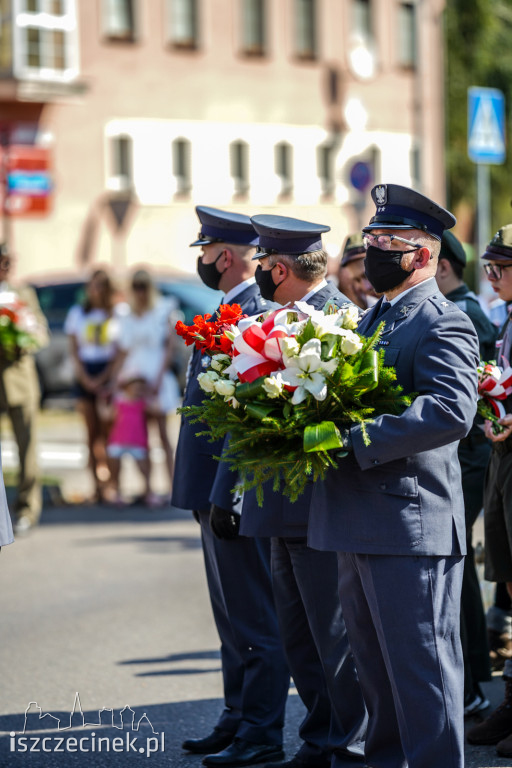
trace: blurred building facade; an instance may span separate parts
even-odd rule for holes
[[[368,190],[379,181],[410,184],[442,203],[444,199],[443,42],[443,0],[115,0],[0,0],[0,126],[3,232],[18,255],[18,274],[84,269],[97,262],[110,263],[119,272],[140,260],[189,272],[195,268],[195,256],[187,249],[198,227],[193,205],[204,204],[246,213],[277,212],[331,225],[327,246],[338,250],[346,234],[358,228],[371,212]],[[42,164],[30,159],[35,150],[44,153]]]

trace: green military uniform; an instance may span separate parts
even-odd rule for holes
[[[42,505],[36,451],[35,418],[39,407],[40,391],[33,354],[23,352],[15,361],[6,360],[0,347],[0,410],[7,413],[11,423],[19,454],[19,479],[14,513],[16,521],[25,518],[31,526],[36,525],[40,518]],[[2,289],[16,294],[19,299],[28,306],[37,320],[38,328],[38,337],[42,346],[48,343],[48,330],[46,320],[41,310],[35,293],[31,288],[25,287],[19,288],[3,283]]]
[[[467,555],[465,561],[461,598],[461,637],[464,660],[465,694],[469,699],[475,683],[491,680],[491,675],[486,622],[472,541],[472,529],[483,506],[483,494],[486,470],[492,447],[481,429],[482,419],[477,417],[467,437],[460,441],[458,454],[461,470],[465,512]],[[481,359],[487,361],[494,359],[497,329],[485,314],[475,294],[464,283],[454,290],[446,294],[446,298],[453,302],[469,316],[477,332]],[[440,256],[464,268],[466,261],[465,253],[460,243],[451,232],[444,232]]]

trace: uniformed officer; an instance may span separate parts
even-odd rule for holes
[[[42,509],[42,497],[37,458],[36,430],[35,423],[41,396],[35,362],[33,354],[21,350],[15,360],[5,356],[0,348],[0,411],[6,412],[11,424],[19,455],[19,476],[16,501],[14,505],[15,525],[16,535],[25,535],[39,523]],[[48,326],[35,292],[31,287],[16,285],[10,281],[14,257],[4,242],[0,247],[0,303],[11,302],[15,299],[25,305],[31,314],[33,323],[33,333],[40,347],[47,345],[49,340]]]
[[[464,661],[464,715],[469,716],[489,708],[489,703],[478,682],[489,681],[491,677],[486,621],[472,543],[473,526],[483,506],[483,491],[486,468],[490,453],[490,445],[481,428],[483,420],[478,416],[468,436],[459,442],[458,456],[461,467],[465,512],[467,554],[465,560],[461,599],[461,637]],[[478,335],[481,360],[488,361],[493,359],[497,329],[485,314],[476,296],[463,281],[463,274],[466,263],[466,255],[462,245],[452,232],[446,231],[442,235],[441,248],[435,280],[443,294],[469,316]]]
[[[463,764],[463,665],[460,638],[460,596],[465,548],[464,513],[457,445],[471,428],[476,408],[478,340],[470,319],[440,293],[434,279],[443,231],[453,226],[456,218],[438,204],[409,188],[393,184],[380,184],[371,190],[377,212],[364,231],[367,275],[375,290],[385,296],[364,315],[357,331],[370,336],[382,321],[385,325],[380,341],[386,363],[396,368],[397,378],[405,393],[416,393],[413,403],[400,415],[381,415],[366,426],[370,442],[365,443],[359,424],[351,427],[345,442],[349,454],[314,487],[309,526],[309,544],[322,550],[338,550],[340,600],[369,716],[365,750],[366,762],[376,768],[461,768]]]
[[[364,733],[366,728],[366,713],[351,651],[349,647],[337,590],[338,572],[335,552],[318,552],[307,546],[307,532],[312,483],[308,484],[305,492],[293,505],[283,493],[272,491],[272,482],[264,486],[263,508],[259,508],[254,489],[244,494],[240,531],[243,536],[272,536],[272,578],[278,618],[289,667],[298,692],[308,711],[298,731],[303,743],[295,757],[281,765],[289,768],[329,768],[333,749],[341,756],[362,758]],[[349,300],[326,280],[327,255],[322,246],[322,234],[329,231],[330,227],[284,216],[258,215],[251,219],[258,236],[256,279],[263,297],[283,305],[303,301],[321,310],[328,301],[340,307]],[[222,505],[221,490],[213,486],[212,500]]]
[[[1,464],[0,466],[0,551],[3,546],[11,544],[14,540],[11,519],[7,503],[5,487],[1,473]]]
[[[490,422],[486,422],[485,431],[492,444],[492,451],[486,476],[484,492],[485,556],[485,578],[490,581],[505,582],[509,593],[512,598],[512,394],[503,403],[507,415],[500,420],[505,430],[497,435],[492,431]],[[506,659],[502,676],[506,685],[505,700],[488,718],[468,732],[467,739],[471,744],[497,744],[498,755],[512,758],[512,659]],[[505,302],[512,302],[512,223],[501,228],[491,240],[482,258],[486,260],[485,269],[494,291]],[[512,323],[510,313],[500,331],[496,345],[495,357],[498,365],[506,369],[512,361]]]
[[[339,285],[339,289],[345,293],[349,299],[362,309],[366,309],[375,303],[376,299],[373,289],[366,276],[364,268],[365,249],[364,249],[361,232],[347,236],[342,251],[342,256],[338,273]]]
[[[195,433],[202,430],[183,418],[177,448],[172,500],[174,506],[192,510],[200,523],[208,586],[215,620],[220,637],[225,707],[213,732],[204,738],[186,740],[182,745],[185,750],[206,755],[203,762],[207,765],[248,765],[270,759],[282,759],[282,733],[285,703],[289,684],[289,674],[280,638],[273,598],[270,574],[270,539],[249,539],[238,536],[239,519],[235,512],[231,493],[233,477],[214,456],[222,452],[222,441],[212,443]],[[197,264],[198,274],[206,285],[225,292],[222,303],[238,303],[247,315],[258,314],[272,307],[261,298],[254,276],[255,264],[251,259],[255,251],[256,234],[247,216],[198,205],[196,209],[201,225],[199,236],[191,245],[203,248]],[[198,405],[204,396],[196,377],[209,362],[209,358],[194,349],[183,405]],[[209,497],[219,470],[228,486],[224,506],[211,508]]]

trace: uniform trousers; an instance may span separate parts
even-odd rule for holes
[[[213,613],[220,639],[225,706],[216,726],[253,743],[281,745],[285,706],[289,687],[289,673],[279,632],[273,596],[270,571],[270,539],[239,537],[233,540],[221,540],[215,537],[209,526],[209,511],[199,511],[201,532],[207,579]]]
[[[312,761],[316,758],[328,758],[333,750],[362,756],[367,717],[353,657],[349,644],[337,589],[338,573],[336,553],[316,551],[307,546],[307,537],[272,538],[272,577],[278,618],[289,667],[298,692],[307,709],[307,713],[299,729],[299,735],[304,742],[299,751],[301,759]]]
[[[375,768],[462,768],[464,762],[463,745],[463,665],[460,638],[460,598],[463,570],[463,557],[404,556],[339,553],[339,587],[343,613],[369,715],[365,752],[367,763]]]
[[[490,581],[501,582],[512,582],[512,437],[501,443],[494,444],[487,470],[484,494],[485,557],[485,578]]]
[[[465,512],[467,553],[465,559],[461,598],[461,637],[464,661],[464,687],[466,695],[474,692],[474,683],[491,680],[491,674],[485,614],[482,601],[480,585],[476,568],[472,538],[473,526],[481,511],[483,504],[483,494],[486,469],[491,449],[489,442],[482,436],[469,436],[459,444],[458,454],[461,470]]]
[[[37,410],[32,403],[21,405],[11,406],[0,397],[0,409],[6,412],[10,420],[13,432],[18,449],[19,459],[19,474],[15,507],[16,518],[27,517],[32,525],[36,525],[40,519],[42,507],[42,493],[38,474],[37,451],[35,427],[35,421]]]

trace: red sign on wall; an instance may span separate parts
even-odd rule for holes
[[[1,185],[2,193],[2,209],[8,216],[27,216],[32,215],[45,216],[50,212],[52,201],[52,191],[51,162],[49,150],[46,148],[27,145],[13,145],[0,148]]]

